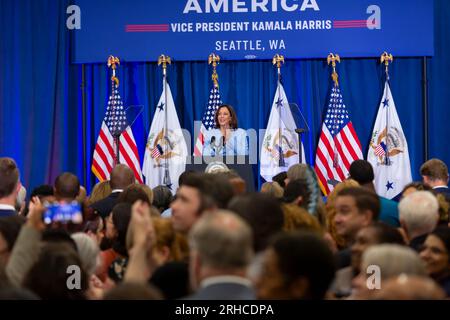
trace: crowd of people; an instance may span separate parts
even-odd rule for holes
[[[376,194],[373,183],[374,173],[371,164],[362,159],[351,163],[348,179],[338,184],[327,197],[322,197],[315,173],[307,164],[296,164],[262,185],[260,192],[246,193],[246,182],[234,172],[224,170],[214,173],[184,172],[179,178],[179,186],[174,195],[166,185],[153,188],[136,183],[133,171],[124,164],[115,165],[110,174],[110,180],[97,183],[88,195],[75,174],[65,172],[60,174],[51,185],[42,185],[34,189],[28,197],[20,181],[20,174],[14,159],[0,157],[0,299],[185,299],[192,300],[315,299],[445,299],[450,297],[450,248],[448,168],[440,159],[431,159],[420,166],[422,181],[408,184],[397,201],[384,198]],[[60,216],[49,214],[51,206],[61,210]],[[82,219],[72,219],[77,207]]]

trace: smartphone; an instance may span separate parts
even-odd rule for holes
[[[49,224],[53,222],[69,223],[70,222],[76,224],[81,224],[83,219],[82,218],[82,211],[80,203],[74,201],[70,203],[45,203],[46,210],[43,215],[44,223]]]

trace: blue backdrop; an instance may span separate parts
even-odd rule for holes
[[[88,188],[95,182],[90,169],[93,150],[104,114],[109,86],[109,74],[105,63],[85,65],[85,83],[82,82],[82,66],[71,64],[73,35],[66,27],[66,11],[69,1],[40,0],[0,0],[0,155],[13,157],[19,165],[24,185],[30,189],[42,183],[51,183],[61,171],[75,172]],[[422,70],[423,58],[398,58],[391,67],[391,86],[400,119],[408,141],[414,179],[419,179],[418,169],[427,157],[439,157],[450,165],[450,152],[445,140],[450,136],[449,113],[446,109],[450,96],[450,80],[448,76],[450,69],[450,1],[435,0],[435,56],[428,59],[428,79],[423,79]],[[276,70],[269,61],[222,61],[218,68],[220,87],[223,101],[236,106],[240,127],[260,129],[266,126],[276,85]],[[299,103],[312,131],[303,137],[307,159],[313,163],[330,81],[330,71],[324,59],[312,60],[287,60],[282,70],[285,89],[290,102]],[[381,95],[383,70],[376,59],[343,59],[338,68],[343,94],[365,155]],[[154,63],[128,63],[124,60],[119,69],[120,89],[126,105],[144,105],[144,111],[134,124],[133,129],[142,161],[146,138],[162,85],[160,68]],[[210,70],[205,61],[197,62],[176,62],[168,68],[169,80],[182,126],[192,132],[194,120],[201,119],[210,87]],[[422,87],[423,81],[427,81],[429,97],[428,130],[429,154],[424,154],[423,96]],[[83,127],[82,98],[83,87],[86,93],[86,118]],[[83,149],[83,133],[87,139]]]

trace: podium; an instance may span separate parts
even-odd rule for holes
[[[226,165],[229,169],[234,171],[246,182],[247,192],[255,192],[256,188],[254,176],[253,171],[253,166],[258,164],[251,164],[248,156],[203,156],[197,157],[191,156],[187,157],[186,166],[186,171],[206,172],[205,171],[209,164],[215,164],[222,163]]]

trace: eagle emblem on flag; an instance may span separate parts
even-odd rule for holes
[[[379,165],[390,165],[390,161],[387,161],[386,158],[391,159],[389,158],[394,157],[404,152],[404,148],[405,142],[403,136],[400,132],[396,127],[391,126],[388,133],[386,126],[381,132],[375,131],[370,143],[370,147],[377,158]]]
[[[148,140],[147,147],[151,152],[151,156],[155,161],[155,167],[161,166],[161,159],[169,159],[173,157],[182,155],[180,148],[180,138],[178,135],[174,134],[173,130],[167,130],[167,136],[164,135],[164,130],[160,130],[156,136],[153,134],[150,135]]]
[[[268,134],[265,139],[263,143],[264,148],[268,153],[273,161],[278,162],[281,154],[285,158],[289,158],[298,154],[297,150],[299,145],[295,145],[295,133],[287,129],[283,129],[280,137],[280,130],[273,136],[272,134]]]

